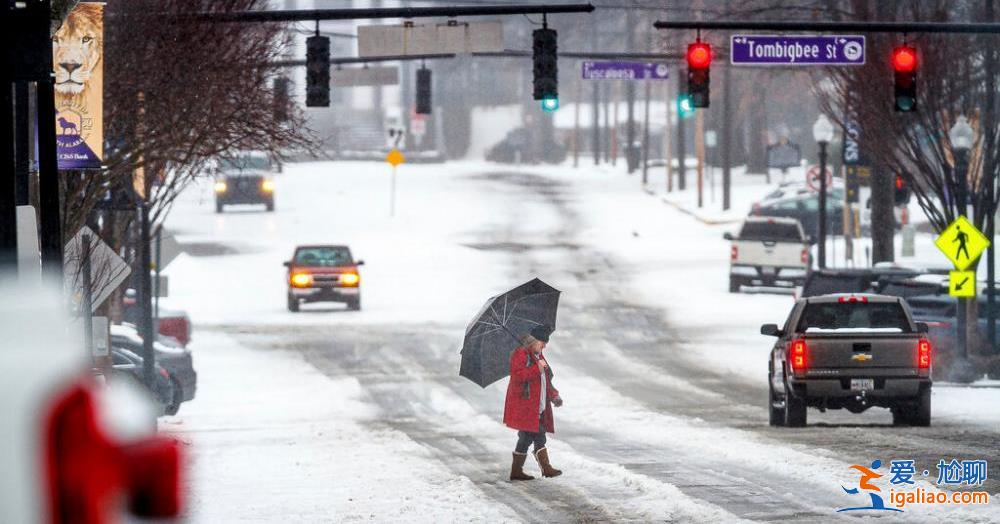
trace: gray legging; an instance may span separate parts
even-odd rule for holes
[[[526,454],[531,444],[533,443],[535,452],[545,447],[546,443],[546,434],[544,429],[542,426],[542,420],[540,414],[539,423],[539,432],[518,431],[518,439],[515,448],[516,453]]]

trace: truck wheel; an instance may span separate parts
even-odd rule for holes
[[[266,202],[266,211],[271,212],[273,212],[275,208],[274,200],[270,200]]]
[[[931,387],[926,387],[920,393],[917,404],[913,407],[910,413],[909,422],[911,426],[928,427],[931,425]]]
[[[785,390],[784,425],[788,427],[802,427],[806,426],[807,420],[807,407],[804,400],[794,397],[789,390],[786,383]]]
[[[289,311],[294,313],[299,311],[299,307],[300,305],[299,300],[289,295],[287,299],[287,307]]]
[[[220,202],[216,202],[216,213],[222,213],[224,205]]]
[[[894,406],[890,408],[892,416],[892,426],[903,426],[911,424],[907,415],[907,411],[906,407],[902,406]]]
[[[729,293],[739,293],[741,284],[738,278],[730,276],[729,285]]]
[[[359,311],[361,308],[361,301],[360,297],[359,297],[347,302],[347,304],[348,308],[353,311]]]
[[[183,401],[183,392],[180,384],[175,379],[171,378],[173,394],[171,403],[165,407],[165,414],[171,416],[176,415]]]
[[[784,426],[784,411],[782,407],[776,407],[775,405],[777,400],[772,385],[772,378],[769,374],[768,379],[768,396],[769,426]]]

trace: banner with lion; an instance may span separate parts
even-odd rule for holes
[[[104,36],[103,23],[104,3],[80,3],[71,12],[53,38],[57,148],[59,169],[100,169],[102,165],[103,149],[103,53]]]

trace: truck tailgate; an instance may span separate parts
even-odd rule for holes
[[[808,350],[808,360],[811,368],[859,368],[863,369],[878,368],[913,368],[917,366],[919,335],[904,333],[878,334],[866,334],[862,336],[855,334],[819,334],[807,333],[804,337]]]
[[[793,242],[750,240],[738,240],[733,242],[738,251],[738,259],[733,263],[786,267],[805,267],[806,264],[802,261],[802,251],[809,248],[806,244]]]

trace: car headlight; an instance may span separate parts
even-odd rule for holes
[[[355,273],[343,273],[340,278],[340,282],[345,285],[356,285],[359,283],[360,279],[359,275]]]
[[[264,179],[261,184],[261,189],[263,192],[270,193],[274,191],[275,187],[274,181],[269,179]]]
[[[307,287],[311,286],[313,282],[313,278],[311,274],[307,273],[292,273],[290,280],[292,287]]]
[[[227,191],[228,187],[227,188],[227,183],[224,181],[217,181],[214,185],[214,191],[217,193],[223,193]]]

